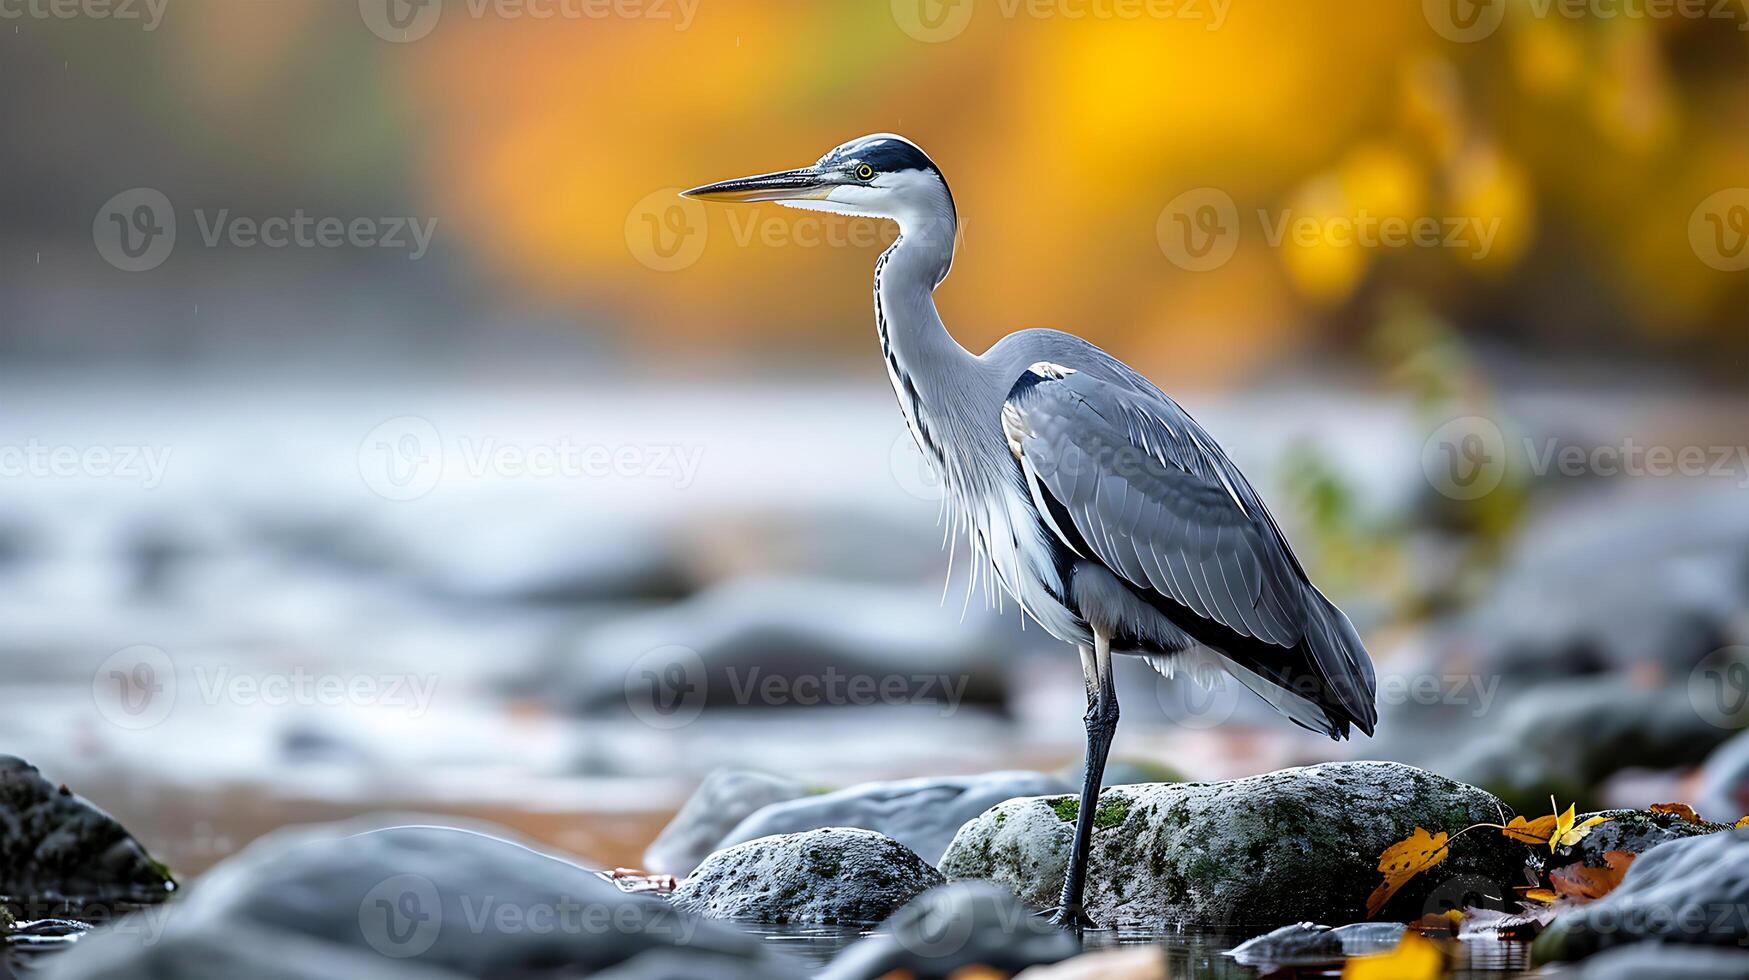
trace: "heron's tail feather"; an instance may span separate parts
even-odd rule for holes
[[[1377,721],[1375,672],[1363,644],[1347,616],[1314,589],[1307,586],[1306,617],[1299,645],[1288,649],[1229,632],[1216,648],[1212,637],[1204,637],[1205,645],[1176,652],[1146,655],[1148,662],[1168,678],[1182,670],[1207,687],[1217,668],[1230,675],[1296,724],[1335,739],[1348,737],[1351,725],[1371,737]]]
[[[1377,720],[1375,670],[1363,643],[1348,617],[1316,589],[1307,586],[1307,621],[1301,647],[1307,652],[1335,703],[1327,706],[1345,713],[1345,717],[1369,737],[1373,735]]]

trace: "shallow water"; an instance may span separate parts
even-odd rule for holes
[[[1089,930],[1083,934],[1083,949],[1090,951],[1118,946],[1154,944],[1160,947],[1168,965],[1167,976],[1175,978],[1251,978],[1260,976],[1260,970],[1237,963],[1225,953],[1256,933],[1236,930],[1189,931],[1139,928]],[[769,944],[813,967],[821,966],[853,942],[868,935],[871,930],[840,926],[787,926],[743,924]],[[1522,976],[1530,969],[1528,943],[1478,939],[1461,941],[1454,980],[1477,980]],[[1298,968],[1296,976],[1339,972],[1339,963]]]

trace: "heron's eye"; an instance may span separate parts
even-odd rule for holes
[[[855,173],[858,179],[865,181],[871,180],[875,175],[875,169],[870,165],[866,163],[862,163],[857,166]]]

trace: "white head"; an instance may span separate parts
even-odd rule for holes
[[[956,218],[952,195],[938,167],[915,143],[894,134],[875,134],[846,142],[824,155],[813,166],[720,182],[684,191],[683,196],[726,201],[770,201],[791,207],[849,215],[877,217],[898,222],[903,236],[918,237],[944,233],[951,244]]]

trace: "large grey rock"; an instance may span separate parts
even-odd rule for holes
[[[0,756],[0,901],[20,919],[93,916],[103,918],[163,901],[176,886],[169,873],[114,819],[62,785],[51,783],[33,766],[14,756]]]
[[[206,873],[176,902],[130,916],[85,937],[72,951],[49,960],[51,978],[147,980],[160,977],[265,976],[293,980],[326,975],[388,980],[521,976],[549,970],[584,976],[653,949],[679,948],[732,963],[780,964],[756,938],[721,924],[706,922],[653,896],[625,894],[592,871],[498,837],[474,831],[430,826],[373,827],[344,824],[276,832]]]
[[[1459,631],[1461,645],[1474,649],[1474,669],[1489,675],[1510,674],[1548,678],[1659,667],[1668,681],[1686,682],[1690,670],[1729,639],[1749,590],[1742,574],[1749,547],[1749,509],[1743,508],[1739,491],[1712,489],[1673,503],[1665,498],[1636,502],[1613,498],[1552,509],[1522,530],[1491,591],[1472,609]]]
[[[676,906],[710,918],[726,918],[771,923],[870,924],[882,921],[918,895],[946,881],[941,874],[900,843],[876,832],[847,828],[830,828],[757,839],[714,853],[671,895]]]
[[[1009,976],[1035,964],[1056,962],[1078,954],[1080,945],[1073,936],[1028,910],[1008,891],[988,882],[958,882],[931,889],[901,909],[870,936],[837,955],[818,980],[865,980],[892,975],[931,980],[946,978],[967,967],[985,966]]]
[[[1734,736],[1716,749],[1706,759],[1702,771],[1700,787],[1696,795],[1696,808],[1704,816],[1717,820],[1732,822],[1749,813],[1749,731]]]
[[[1610,950],[1584,960],[1573,969],[1548,972],[1548,976],[1565,980],[1644,980],[1649,977],[1669,977],[1684,980],[1742,980],[1749,975],[1749,952],[1741,949],[1687,946],[1656,942],[1643,942]]]
[[[1014,649],[1013,620],[980,613],[967,623],[939,605],[939,591],[804,578],[731,579],[674,605],[608,622],[589,631],[542,668],[540,688],[576,711],[601,712],[648,706],[649,695],[641,693],[639,675],[654,668],[681,672],[687,709],[782,708],[900,704],[934,706],[946,713],[968,703],[998,703],[1005,699],[1007,667]]]
[[[644,853],[644,865],[647,870],[683,877],[691,873],[743,819],[763,808],[807,795],[808,789],[794,779],[748,769],[720,769],[710,773]],[[839,823],[853,827],[859,824]]]
[[[1602,867],[1608,864],[1605,854],[1613,850],[1638,855],[1666,842],[1711,834],[1730,829],[1730,825],[1711,822],[1695,823],[1676,813],[1626,809],[1619,809],[1579,815],[1576,819],[1581,822],[1595,816],[1608,817],[1607,822],[1595,826],[1576,844],[1558,849],[1548,860],[1550,868],[1578,862],[1590,867]]]
[[[1371,955],[1389,950],[1399,942],[1406,927],[1401,923],[1377,922],[1359,922],[1335,928],[1308,922],[1300,922],[1281,927],[1250,939],[1228,952],[1241,965],[1260,968],[1307,966],[1339,962],[1346,956]]]
[[[1741,912],[1749,905],[1749,828],[1666,842],[1636,857],[1619,886],[1601,899],[1559,915],[1533,943],[1533,955],[1539,962],[1580,959],[1604,949],[1649,940],[1698,945],[1737,945],[1749,941],[1749,922]]]
[[[743,820],[716,845],[719,849],[774,834],[797,833],[827,827],[852,827],[875,831],[895,839],[933,864],[938,863],[961,826],[996,804],[1015,798],[1071,792],[1069,784],[1057,776],[1028,771],[1009,771],[967,776],[933,777],[863,784],[826,794],[799,798],[765,807]]]
[[[1102,925],[1125,924],[1269,927],[1302,921],[1363,919],[1365,899],[1379,881],[1378,854],[1419,827],[1453,831],[1480,821],[1500,822],[1504,807],[1487,792],[1416,768],[1393,763],[1358,762],[1315,765],[1219,783],[1142,784],[1104,789],[1095,817],[1086,898],[1089,914]],[[1074,796],[1011,800],[962,827],[940,865],[950,879],[993,879],[1036,907],[1054,905],[1065,869],[1078,807]],[[1386,918],[1414,918],[1442,895],[1477,893],[1493,898],[1518,881],[1524,849],[1496,835],[1472,834],[1457,840],[1447,861],[1404,886],[1385,911]]]
[[[1698,764],[1731,733],[1707,720],[1693,708],[1685,683],[1643,687],[1622,676],[1549,682],[1517,692],[1480,722],[1486,726],[1469,738],[1456,740],[1455,751],[1445,750],[1440,770],[1460,780],[1488,789],[1518,808],[1542,812],[1551,793],[1561,800],[1595,800],[1597,787],[1614,772],[1637,767],[1664,769]]]

